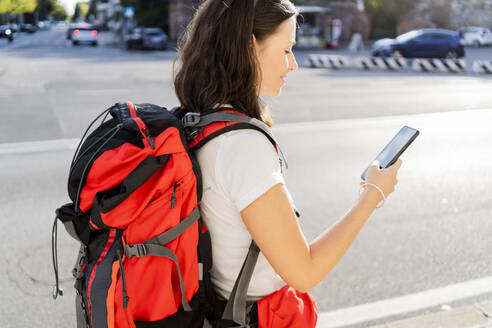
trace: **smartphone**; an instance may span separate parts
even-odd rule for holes
[[[380,169],[386,168],[390,166],[396,162],[400,156],[409,146],[416,138],[420,132],[417,130],[407,126],[404,126],[393,138],[376,157],[380,164]],[[368,166],[361,176],[362,180],[365,180],[366,174],[369,167]]]

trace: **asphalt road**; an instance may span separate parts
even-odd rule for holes
[[[269,101],[278,123],[275,131],[291,166],[286,173],[288,187],[302,213],[301,224],[309,241],[339,218],[356,202],[360,172],[403,124],[420,129],[421,135],[405,155],[397,190],[388,200],[384,208],[377,210],[341,262],[313,291],[321,312],[367,303],[492,275],[491,232],[492,205],[488,197],[491,193],[492,177],[489,171],[492,110],[479,110],[492,107],[491,81],[488,77],[451,75],[344,73],[302,68],[290,75],[281,97]],[[48,41],[64,37],[63,30],[25,36],[22,48],[0,43],[0,114],[0,143],[77,138],[93,117],[114,102],[126,99],[172,105],[176,103],[171,86],[173,52],[129,52],[107,46],[95,47],[72,47],[64,43],[49,45]],[[0,237],[3,241],[0,262],[4,264],[0,281],[0,327],[73,327],[73,293],[71,273],[78,245],[59,227],[59,257],[62,286],[66,295],[53,303],[50,295],[53,282],[50,237],[55,208],[68,200],[66,193],[66,176],[73,149],[42,150],[30,149],[16,154],[6,151],[6,144],[0,146]],[[37,38],[47,40],[37,45],[29,42]],[[481,299],[492,299],[492,295],[481,295]]]
[[[0,143],[20,141],[46,140],[79,137],[88,121],[103,110],[118,101],[149,102],[171,107],[177,104],[172,85],[174,51],[157,52],[135,51],[130,52],[109,46],[113,40],[109,32],[101,33],[99,47],[84,46],[72,47],[65,39],[65,30],[39,32],[32,35],[24,35],[11,44],[0,38],[0,78],[0,110],[2,114]],[[264,99],[271,106],[277,123],[294,123],[298,122],[413,114],[489,108],[492,103],[492,79],[487,75],[396,73],[353,71],[331,71],[324,69],[310,69],[302,68],[290,74],[281,96],[276,99]],[[486,59],[488,54],[492,60],[492,51],[486,49],[470,49],[468,53],[479,52],[473,56]],[[300,51],[295,54],[301,64],[308,52]]]

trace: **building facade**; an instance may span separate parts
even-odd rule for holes
[[[492,0],[420,0],[415,10],[402,17],[399,21],[397,29],[399,35],[413,29],[426,28],[442,28],[456,30],[462,27],[469,26],[476,26],[492,28]]]

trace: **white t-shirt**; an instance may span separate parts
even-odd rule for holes
[[[200,205],[201,215],[211,234],[213,261],[213,266],[211,270],[211,279],[216,291],[224,298],[228,299],[248,251],[252,239],[240,216],[240,212],[269,189],[279,183],[284,184],[279,158],[273,145],[260,131],[245,129],[227,132],[211,140],[197,151],[197,157],[202,171],[203,195]],[[248,300],[256,300],[282,287],[286,284],[275,272],[261,251],[247,292]]]

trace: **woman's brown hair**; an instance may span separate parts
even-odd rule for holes
[[[298,14],[297,9],[289,0],[206,0],[200,5],[188,27],[182,40],[178,46],[178,54],[179,68],[174,79],[175,90],[182,107],[189,111],[205,113],[211,112],[217,104],[228,104],[251,117],[259,119],[270,124],[269,113],[265,112],[258,95],[260,72],[252,41],[252,35],[259,43],[274,33],[280,24],[287,19]]]

